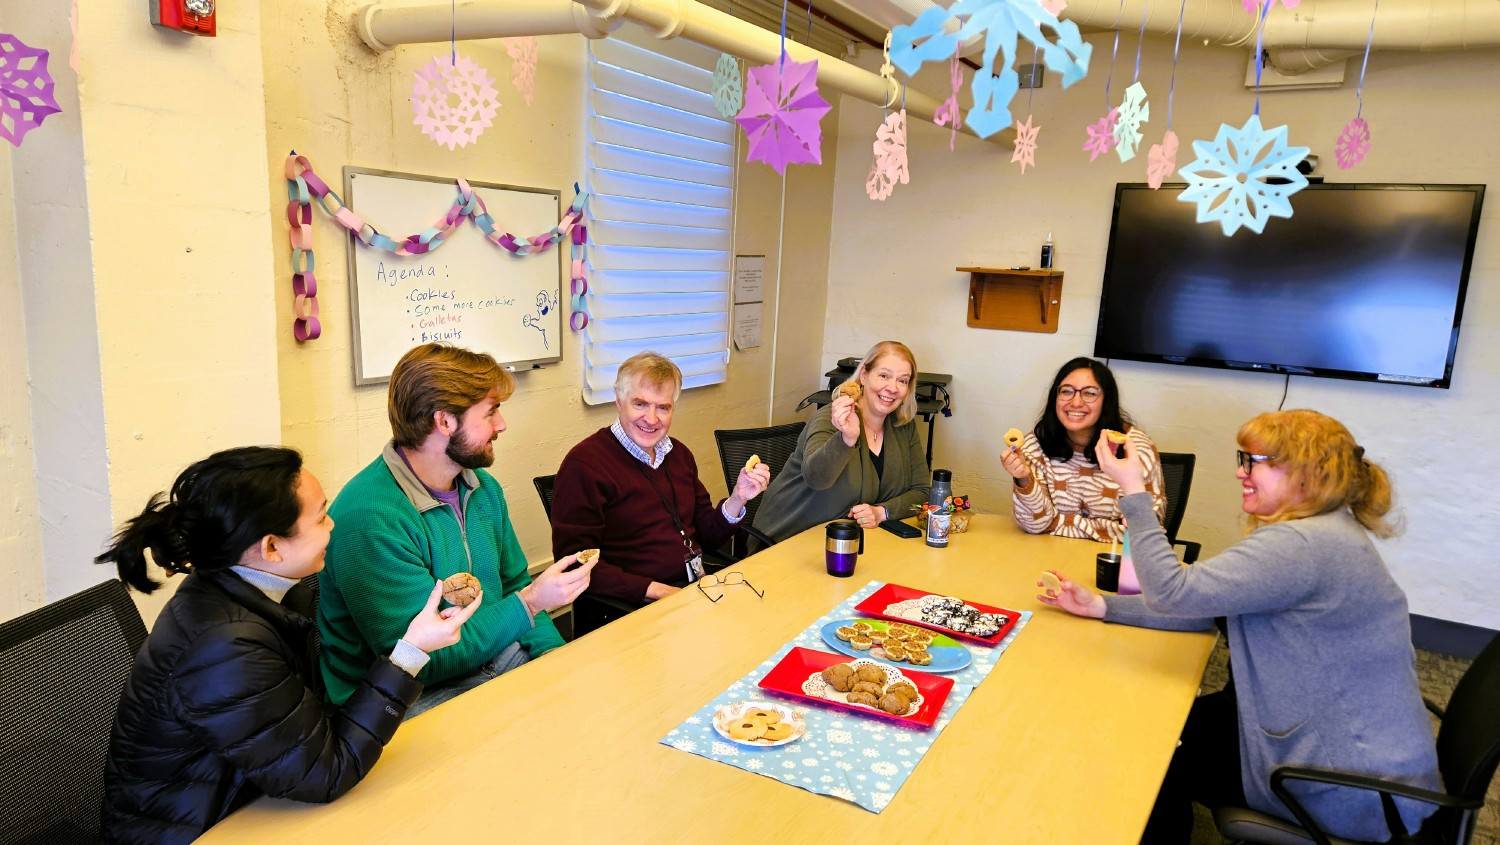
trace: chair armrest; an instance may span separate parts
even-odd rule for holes
[[[1193,541],[1178,540],[1174,540],[1171,545],[1184,547],[1183,558],[1183,563],[1190,564],[1197,560],[1201,551],[1201,544]]]
[[[743,522],[739,524],[738,528],[746,533],[751,538],[755,540],[765,547],[769,547],[776,544],[776,541],[768,536],[749,525]]]
[[[1286,786],[1286,780],[1307,781],[1367,790],[1380,794],[1387,824],[1393,838],[1408,834],[1396,813],[1392,796],[1402,797],[1448,808],[1478,810],[1483,804],[1483,799],[1467,799],[1386,780],[1343,772],[1300,767],[1282,766],[1272,771],[1270,780],[1272,791],[1291,811],[1301,825],[1319,845],[1330,845],[1329,838]]]
[[[1428,711],[1440,719],[1445,718],[1445,708],[1430,699],[1424,697],[1423,702]]]

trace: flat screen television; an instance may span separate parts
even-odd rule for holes
[[[1195,204],[1177,201],[1181,185],[1152,190],[1145,183],[1117,185],[1094,352],[1097,357],[1449,388],[1485,185],[1311,184],[1291,197],[1293,217],[1270,219],[1259,236],[1246,228],[1227,238],[1217,223],[1197,224]]]

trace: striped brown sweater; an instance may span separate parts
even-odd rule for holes
[[[1083,453],[1076,453],[1067,461],[1054,461],[1046,456],[1034,434],[1027,434],[1019,448],[1033,473],[1029,486],[1015,485],[1013,492],[1013,513],[1018,525],[1029,534],[1047,533],[1061,537],[1080,538],[1112,543],[1123,538],[1124,528],[1118,504],[1120,489],[1102,470],[1087,461]],[[1149,437],[1138,427],[1127,432],[1142,462],[1153,507],[1159,521],[1165,516],[1166,500],[1157,450]]]

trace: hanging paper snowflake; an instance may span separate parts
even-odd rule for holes
[[[1142,137],[1140,125],[1149,120],[1150,110],[1146,92],[1142,84],[1137,81],[1128,88],[1123,101],[1118,110],[1119,115],[1113,129],[1116,152],[1121,162],[1129,161],[1135,156]]]
[[[1149,187],[1154,190],[1159,189],[1164,179],[1172,174],[1176,169],[1176,158],[1179,147],[1179,141],[1174,132],[1168,129],[1163,138],[1161,144],[1151,146],[1148,156],[1148,165],[1147,170]]]
[[[28,132],[38,127],[45,118],[61,111],[54,96],[54,82],[47,69],[48,51],[30,47],[11,34],[0,34],[0,136],[18,148]]]
[[[740,64],[738,58],[722,52],[718,59],[712,83],[712,95],[716,111],[724,118],[731,119],[741,110],[744,98]]]
[[[1055,16],[1060,15],[1067,5],[1066,0],[1041,0],[1041,4],[1044,10]]]
[[[527,105],[531,105],[533,100],[537,66],[539,55],[539,44],[536,36],[503,38],[505,48],[512,61],[512,71],[511,82],[521,95]]]
[[[790,163],[821,163],[821,134],[819,121],[832,108],[819,94],[816,83],[817,61],[802,63],[793,60],[783,53],[779,62],[753,68],[748,71],[744,106],[734,120],[746,131],[749,144],[747,161],[763,160],[781,174]]]
[[[982,69],[974,73],[970,88],[975,102],[965,119],[979,137],[984,138],[1013,124],[1009,103],[1019,87],[1019,76],[1014,67],[1019,37],[1035,44],[1047,68],[1060,75],[1065,88],[1086,76],[1092,46],[1082,40],[1075,22],[1061,21],[1037,0],[955,0],[948,9],[935,5],[927,9],[910,25],[892,29],[891,59],[903,72],[913,76],[924,62],[948,59],[960,43],[981,35],[985,38]],[[960,25],[952,32],[944,30],[951,19],[958,19]],[[1046,30],[1054,31],[1057,41],[1048,41]],[[1003,51],[1003,60],[996,60]]]
[[[937,126],[950,126],[950,152],[955,149],[956,134],[962,123],[957,97],[962,81],[962,75],[959,50],[955,48],[954,54],[950,61],[950,94],[935,111],[934,122]]]
[[[1197,140],[1192,143],[1196,159],[1179,170],[1188,181],[1188,187],[1177,197],[1181,201],[1198,203],[1197,223],[1219,220],[1225,236],[1230,236],[1243,225],[1260,234],[1270,216],[1291,218],[1293,211],[1288,198],[1309,184],[1296,166],[1307,154],[1310,148],[1286,146],[1287,127],[1283,125],[1270,130],[1263,130],[1258,115],[1252,115],[1241,129],[1222,123],[1213,142]],[[1270,184],[1272,178],[1284,181],[1279,184]]]
[[[1336,143],[1335,155],[1337,164],[1340,169],[1350,169],[1361,162],[1372,146],[1372,137],[1367,123],[1361,118],[1355,118],[1345,125]]]
[[[436,57],[417,72],[412,95],[414,122],[428,137],[450,149],[475,142],[485,129],[491,126],[499,105],[493,78],[479,65],[467,57],[458,57],[456,67],[450,57]]]
[[[1031,125],[1032,116],[1028,115],[1027,119],[1017,124],[1017,135],[1010,163],[1018,163],[1024,175],[1027,166],[1034,166],[1038,135],[1040,127]]]
[[[79,53],[80,49],[78,38],[78,0],[72,0],[69,18],[70,30],[72,39],[69,56],[69,67],[77,73],[79,69]]]
[[[1091,153],[1090,158],[1091,162],[1097,159],[1099,155],[1106,153],[1115,146],[1114,126],[1118,117],[1118,108],[1112,108],[1107,114],[1098,121],[1086,128],[1088,137],[1083,147],[1084,151]]]
[[[909,178],[906,111],[903,109],[889,114],[878,130],[873,145],[874,158],[871,173],[866,183],[867,194],[873,199],[882,201],[892,194],[897,183],[908,184]]]

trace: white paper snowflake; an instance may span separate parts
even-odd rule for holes
[[[730,119],[735,117],[743,106],[743,76],[738,58],[726,53],[722,53],[718,59],[712,83],[712,92],[715,109],[723,118]]]
[[[1270,130],[1263,130],[1258,115],[1252,115],[1242,128],[1222,124],[1213,142],[1194,140],[1193,149],[1197,158],[1179,171],[1188,181],[1188,186],[1178,197],[1179,201],[1198,204],[1197,223],[1218,220],[1225,236],[1231,236],[1242,226],[1260,234],[1270,216],[1290,218],[1294,212],[1288,198],[1309,184],[1296,166],[1307,155],[1309,147],[1287,147],[1287,127],[1283,125]],[[1269,182],[1272,178],[1285,181],[1275,184]]]
[[[1140,129],[1141,124],[1149,120],[1150,109],[1146,91],[1140,82],[1135,82],[1127,90],[1118,111],[1118,118],[1113,129],[1115,144],[1115,150],[1121,162],[1129,161],[1135,156],[1142,137]]]
[[[415,123],[426,136],[451,149],[474,142],[491,125],[499,107],[498,93],[488,72],[466,56],[458,57],[456,66],[450,57],[436,57],[417,72],[411,99]]]

